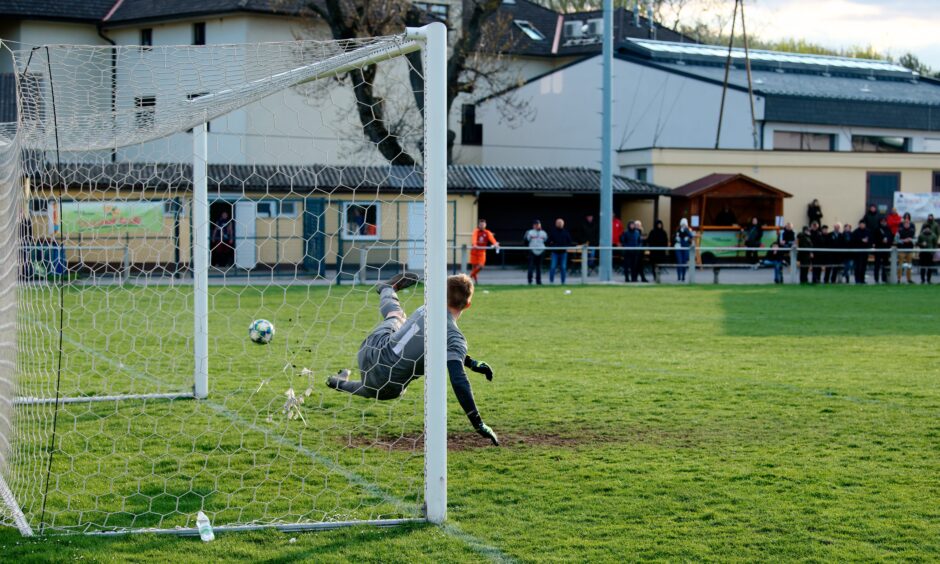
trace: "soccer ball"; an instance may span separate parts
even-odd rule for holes
[[[249,327],[249,336],[252,341],[257,344],[268,344],[273,338],[275,333],[275,329],[272,323],[264,319],[259,319],[252,322]]]

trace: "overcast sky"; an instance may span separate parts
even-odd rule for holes
[[[755,33],[763,38],[774,39],[787,37],[802,38],[831,47],[843,47],[872,45],[879,51],[889,53],[896,57],[910,51],[935,70],[940,70],[940,0],[746,0],[746,14],[749,33]],[[733,2],[729,0],[729,13]]]

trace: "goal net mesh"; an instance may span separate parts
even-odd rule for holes
[[[241,45],[179,46],[53,46],[7,50],[17,76],[17,122],[0,125],[0,322],[0,523],[45,533],[190,528],[203,510],[215,526],[321,523],[422,517],[423,497],[423,382],[419,378],[401,398],[381,402],[337,392],[325,386],[327,376],[347,367],[357,379],[357,350],[379,319],[375,282],[406,270],[424,272],[423,84],[421,59],[404,35],[351,41],[303,41]],[[209,245],[209,396],[194,400],[194,248]],[[193,138],[208,123],[208,242],[195,240]],[[247,327],[256,318],[272,321],[276,335],[267,346],[251,342]],[[423,302],[420,286],[399,293],[409,314]]]

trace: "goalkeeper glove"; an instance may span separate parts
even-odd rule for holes
[[[493,430],[487,425],[481,421],[475,427],[476,431],[482,436],[486,438],[490,439],[494,446],[499,446],[500,444],[497,436]]]
[[[468,356],[465,357],[464,366],[477,373],[484,375],[488,381],[492,381],[494,374],[493,370],[486,362],[474,360]]]

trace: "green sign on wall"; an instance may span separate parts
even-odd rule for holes
[[[159,201],[125,202],[105,201],[62,202],[61,211],[62,233],[109,233],[142,232],[159,233],[163,231],[164,224],[163,211],[163,202]]]
[[[724,250],[718,251],[712,251],[707,249],[717,247],[740,247],[744,245],[744,241],[740,236],[740,230],[713,230],[703,231],[701,235],[700,246],[702,252],[710,252],[716,257],[727,257],[744,256],[744,251],[728,251]],[[769,248],[772,243],[777,240],[777,232],[774,230],[764,230],[762,237],[762,247]]]

